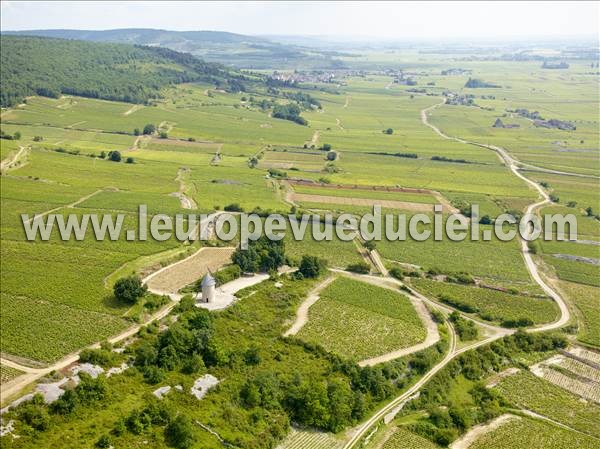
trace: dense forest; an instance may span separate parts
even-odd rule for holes
[[[20,103],[26,96],[37,95],[56,97],[66,94],[136,103],[145,103],[151,98],[159,97],[161,88],[170,84],[197,81],[208,81],[233,90],[243,90],[243,77],[218,64],[205,62],[189,54],[181,53],[165,48],[145,47],[122,44],[97,43],[69,40],[21,36],[4,36],[0,36],[2,49],[0,63],[0,105],[5,107]]]

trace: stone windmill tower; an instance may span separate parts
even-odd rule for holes
[[[201,300],[205,303],[210,303],[214,302],[215,297],[216,281],[209,271],[204,277],[201,283],[202,292],[202,296]]]

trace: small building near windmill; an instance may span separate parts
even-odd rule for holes
[[[209,303],[214,302],[215,298],[216,281],[213,276],[208,272],[204,277],[201,283],[202,292],[200,302]]]

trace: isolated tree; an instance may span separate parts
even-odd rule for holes
[[[155,125],[151,124],[146,124],[143,129],[143,133],[144,135],[148,135],[153,134],[156,130],[156,129]]]
[[[588,206],[585,210],[586,213],[588,217],[593,217],[594,215],[593,208],[590,206]]]
[[[141,296],[142,297],[146,292],[148,288],[143,284],[138,276],[132,276],[118,279],[113,288],[114,295],[117,300],[130,304],[135,304]]]
[[[168,137],[168,136],[167,132],[162,131],[159,135],[161,139],[167,139]]]
[[[321,150],[326,151],[331,151],[332,147],[332,145],[328,143],[324,143],[321,147]]]
[[[20,140],[21,138],[21,133],[18,131],[16,131],[13,135],[13,139],[16,140]]]
[[[135,163],[134,162],[134,158],[132,157],[127,157],[126,159],[126,163],[131,164]]]
[[[114,150],[114,151],[109,152],[109,160],[115,162],[120,162],[122,158],[121,159],[121,155],[119,151]]]
[[[134,130],[134,134],[135,136],[139,136],[140,135],[140,131],[139,128],[135,128]]]
[[[394,131],[392,128],[388,128],[382,132],[384,132],[384,134],[391,135],[392,135]]]
[[[337,158],[337,153],[335,151],[331,151],[327,153],[327,160],[330,161],[335,161]]]

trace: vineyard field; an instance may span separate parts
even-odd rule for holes
[[[309,310],[309,321],[299,332],[298,337],[302,339],[320,344],[330,351],[356,360],[360,360],[373,357],[416,344],[424,340],[426,333],[423,325],[409,300],[399,293],[351,279],[342,277],[337,279],[322,292],[319,299]]]

